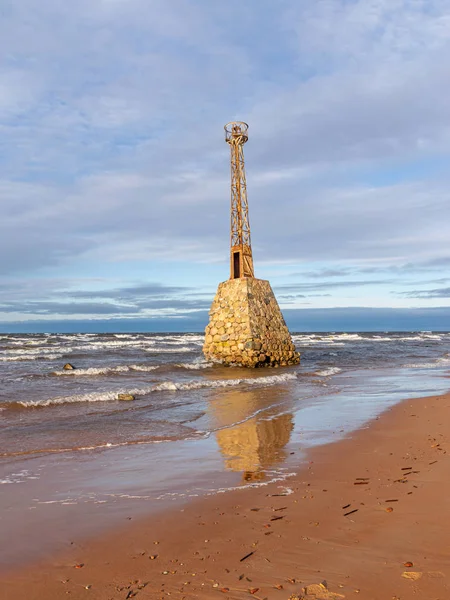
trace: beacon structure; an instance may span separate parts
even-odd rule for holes
[[[239,365],[249,367],[274,367],[298,364],[300,359],[269,282],[254,277],[243,145],[248,141],[248,125],[243,122],[230,122],[225,127],[225,140],[229,144],[231,153],[231,230],[230,279],[220,284],[210,310],[210,319],[205,331],[204,355],[207,359],[229,365]]]

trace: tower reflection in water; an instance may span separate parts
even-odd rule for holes
[[[243,473],[244,481],[255,481],[264,479],[268,471],[283,462],[288,454],[284,448],[289,441],[293,426],[293,416],[287,410],[285,392],[277,394],[273,389],[269,392],[260,389],[256,390],[227,392],[215,397],[211,402],[209,412],[217,430],[215,435],[227,469]],[[276,407],[270,406],[276,403]]]

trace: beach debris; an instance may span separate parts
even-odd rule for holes
[[[360,481],[356,481],[355,480],[354,485],[365,485],[370,483],[370,481],[368,480],[358,480]]]
[[[405,562],[403,566],[406,567],[413,567],[413,563],[410,561],[406,561],[408,562]]]
[[[117,399],[121,401],[131,401],[135,400],[135,396],[131,394],[125,393],[119,393]]]
[[[352,514],[358,511],[360,509],[354,509],[346,513],[345,512],[343,516],[347,516]]]
[[[225,587],[224,587],[219,590],[223,593],[226,593],[230,591],[229,588]]]
[[[74,568],[78,569],[82,569],[80,568],[84,567],[84,563],[78,563],[74,565]]]
[[[429,465],[432,465],[436,463],[438,461],[436,460],[431,462],[430,461]]]
[[[275,521],[280,520],[284,518],[284,516],[275,516],[271,518],[270,521]]]
[[[350,507],[351,505],[352,504],[348,504],[344,506],[343,505],[342,509],[346,509]]]
[[[391,507],[387,507],[385,510],[390,513],[391,511],[392,513],[394,509]]]
[[[128,599],[133,597],[137,595],[138,592],[136,591],[130,590],[127,595],[125,599],[125,600],[129,600]]]
[[[394,502],[398,502],[398,499],[389,499],[384,501],[387,503]]]
[[[67,363],[63,366],[63,370],[74,370],[75,368],[72,364],[68,363]]]
[[[87,588],[87,590],[91,589],[92,585],[90,584],[88,584],[84,586],[86,590]]]
[[[275,583],[274,588],[278,590],[283,590],[284,588],[282,584],[276,584]]]
[[[311,600],[340,600],[346,597],[341,594],[329,591],[326,582],[323,582],[319,584],[312,584],[305,587],[303,591],[306,595],[304,600],[311,598]]]
[[[157,559],[158,555],[150,555],[149,558],[150,560],[154,560]]]
[[[259,590],[259,588],[250,588],[248,591],[249,593],[253,595],[257,593]]]
[[[421,578],[423,574],[422,572],[415,572],[410,571],[406,572],[403,572],[401,576],[406,579],[412,580],[415,581]]]
[[[240,562],[243,562],[244,561],[253,555],[255,551],[253,551],[249,553],[240,559]]]

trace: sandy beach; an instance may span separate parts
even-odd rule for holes
[[[450,597],[448,534],[450,523],[447,443],[448,439],[447,423],[450,399],[449,395],[407,400],[384,413],[367,427],[340,442],[324,445],[310,451],[308,464],[293,478],[284,483],[231,492],[199,500],[148,519],[128,519],[111,534],[80,544],[67,540],[67,551],[35,565],[3,574],[0,595],[3,600],[59,599],[64,597],[97,599],[156,598],[297,598],[361,598],[374,600],[420,598],[428,600],[441,600]]]

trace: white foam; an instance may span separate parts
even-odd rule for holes
[[[11,349],[5,350],[1,353],[8,356],[11,355],[19,355],[17,356],[26,355],[33,355],[40,356],[51,355],[55,353],[55,351],[58,352],[64,351],[64,353],[69,353],[73,352],[73,348],[61,348],[59,345],[58,347],[48,348],[33,348]]]
[[[38,479],[39,477],[30,473],[28,470],[21,470],[21,471],[7,475],[5,479],[0,479],[0,484],[16,484],[23,483],[28,480],[33,479]]]
[[[191,370],[200,370],[212,367],[213,363],[200,359],[202,360],[197,360],[190,363],[181,363],[176,365],[177,367],[186,369]]]
[[[195,350],[191,348],[184,346],[183,346],[175,348],[157,347],[145,348],[145,351],[149,353],[178,353],[195,352]]]
[[[263,480],[249,482],[242,485],[203,490],[182,492],[166,492],[156,497],[156,500],[174,500],[180,498],[193,498],[203,496],[213,496],[233,491],[245,490],[251,488],[265,487],[278,482],[283,482],[292,477],[296,476],[297,472],[290,472],[285,469],[281,469],[267,470],[263,472],[267,479]],[[280,495],[287,496],[294,493],[293,489],[286,486],[276,486],[280,491]]]
[[[128,340],[122,339],[124,340],[110,340],[90,341],[78,346],[78,350],[99,350],[109,348],[125,348],[129,347],[133,348],[138,348],[143,347],[147,345],[154,345],[156,340],[144,340],[140,339]]]
[[[290,373],[291,374],[285,374],[254,378],[248,378],[221,380],[199,380],[183,383],[170,382],[170,381],[159,384],[154,387],[154,391],[164,390],[177,391],[197,389],[231,387],[237,386],[242,384],[253,385],[274,385],[296,379],[298,377],[294,374]]]
[[[181,336],[158,336],[157,338],[153,338],[159,342],[175,344],[198,343],[204,343],[204,335],[198,335],[186,334]]]
[[[24,354],[17,356],[0,356],[0,361],[7,362],[20,361],[43,360],[41,359],[49,360],[53,360],[61,358],[65,355],[61,354],[48,354],[42,355],[32,354],[30,355]]]
[[[419,363],[409,364],[405,365],[405,368],[418,368],[425,369],[440,368],[445,367],[450,365],[450,356],[446,355],[437,359],[433,362],[427,363]]]
[[[285,374],[253,378],[248,378],[221,380],[198,380],[187,382],[177,382],[167,381],[145,388],[122,390],[115,390],[85,394],[58,397],[42,400],[36,400],[20,401],[16,403],[26,407],[47,407],[47,406],[81,402],[103,402],[117,399],[118,394],[123,393],[127,393],[136,396],[146,395],[153,392],[164,391],[184,391],[196,389],[233,387],[240,385],[274,385],[294,380],[298,377],[292,373]]]
[[[16,339],[14,340],[10,340],[9,344],[17,346],[19,345],[22,346],[38,346],[42,344],[47,342],[47,339],[32,340],[24,339]]]
[[[343,370],[337,367],[330,367],[316,372],[315,374],[322,377],[326,377],[334,375],[339,373]]]
[[[115,448],[132,446],[151,445],[169,443],[173,441],[171,438],[165,438],[161,439],[130,440],[123,442],[105,442],[100,444],[88,446],[76,447],[50,448],[33,450],[27,453],[28,455],[37,454],[57,454],[90,451],[114,449]],[[197,431],[190,436],[181,439],[184,441],[192,441],[202,439],[206,439],[210,436],[210,432]],[[0,456],[2,457],[9,456],[7,457],[24,456],[22,452],[1,454]],[[0,483],[15,483],[15,481],[0,480]],[[27,479],[39,479],[35,476],[27,476]]]
[[[124,373],[133,371],[144,372],[149,372],[157,369],[160,367],[153,365],[120,365],[112,367],[104,367],[76,368],[72,370],[53,371],[51,374],[57,376],[95,376]]]

